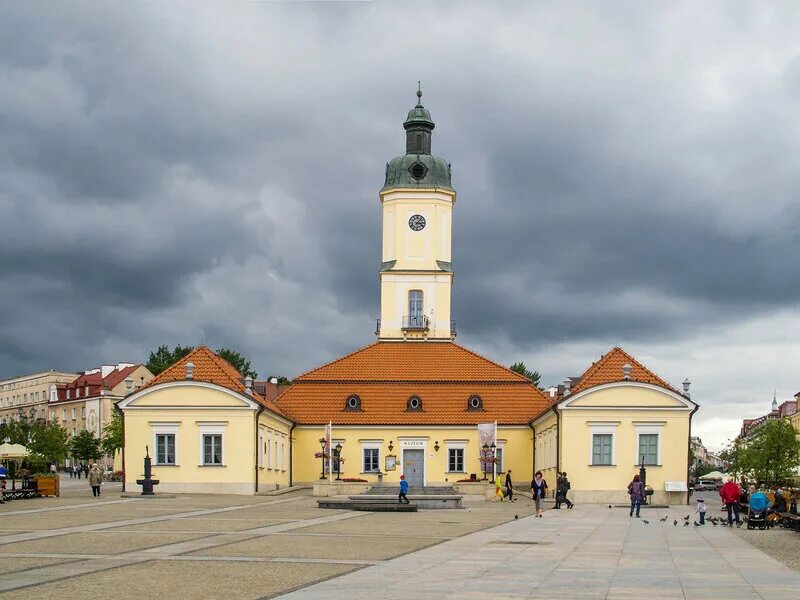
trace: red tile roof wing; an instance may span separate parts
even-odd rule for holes
[[[160,384],[186,380],[186,375],[185,365],[190,362],[194,363],[193,381],[212,383],[247,396],[246,388],[241,381],[241,376],[236,368],[205,346],[198,346],[194,350],[159,374],[138,390],[149,388]],[[249,397],[259,404],[280,416],[286,416],[285,412],[274,402],[266,399],[254,391]]]
[[[528,379],[471,351],[451,342],[377,342],[296,378],[292,386],[278,398],[278,404],[300,424],[319,424],[332,421],[336,424],[387,425],[472,425],[496,420],[502,424],[527,424],[530,418],[548,405],[548,400]],[[422,401],[422,412],[406,411],[406,402],[411,395],[418,395]],[[361,411],[344,411],[347,398],[354,393],[361,399]],[[483,411],[467,411],[468,399],[473,395],[479,395],[483,402]]]
[[[596,386],[608,383],[623,381],[623,372],[622,367],[627,363],[632,367],[630,381],[653,384],[676,393],[680,393],[633,357],[619,347],[614,347],[584,372],[579,381],[570,391],[574,394]]]
[[[125,379],[142,365],[135,365],[121,369],[116,369],[107,375],[105,379],[103,379],[103,385],[109,389],[112,389]]]

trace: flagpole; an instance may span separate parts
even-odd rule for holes
[[[493,481],[496,481],[497,475],[497,467],[496,458],[498,445],[497,442],[497,421],[495,421],[494,426],[494,439],[495,449],[493,465]]]

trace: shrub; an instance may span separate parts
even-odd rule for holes
[[[342,478],[341,482],[342,481],[346,483],[368,483],[368,480],[360,478]]]

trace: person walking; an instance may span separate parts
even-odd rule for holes
[[[509,501],[514,502],[513,495],[513,485],[511,475],[511,470],[508,470],[506,474],[505,481],[506,494],[508,497]]]
[[[718,492],[727,511],[728,527],[733,527],[733,517],[735,516],[737,526],[741,525],[739,510],[739,504],[741,493],[740,487],[731,479],[723,485]]]
[[[87,462],[84,466],[83,464],[84,477],[88,479],[90,468],[89,464]]]
[[[99,497],[101,496],[102,472],[98,466],[96,462],[89,471],[87,475],[87,478],[92,489],[93,497]]]
[[[562,472],[557,472],[556,486],[554,496],[555,502],[554,509],[561,509],[562,498],[560,492],[561,483],[562,477]]]
[[[705,503],[703,498],[699,497],[697,499],[697,505],[696,514],[699,514],[699,524],[704,526],[705,522],[705,515],[707,511],[707,506]]]
[[[531,483],[531,493],[535,502],[536,512],[535,516],[541,518],[543,514],[543,501],[548,487],[547,483],[544,479],[541,471],[536,471],[534,478]]]
[[[409,488],[409,484],[405,479],[404,475],[400,475],[400,484],[399,503],[404,504],[402,503],[409,504],[410,502],[407,497],[407,493]]]
[[[574,505],[568,498],[567,495],[571,487],[565,471],[561,473],[560,481],[557,485],[557,504],[564,503],[567,505],[567,509],[572,509]]]
[[[495,492],[494,501],[504,502],[504,495],[502,489],[502,479],[500,474],[498,473],[495,479]]]
[[[644,500],[645,494],[644,486],[640,480],[640,476],[636,474],[628,486],[628,492],[630,496],[630,517],[634,517],[634,509],[637,517],[640,517],[640,510],[641,502]]]

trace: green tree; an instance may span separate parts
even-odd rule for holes
[[[539,387],[540,383],[540,379],[541,375],[538,371],[532,371],[528,370],[524,362],[517,362],[512,364],[510,368],[513,371],[529,379],[535,386]]]
[[[291,385],[292,381],[286,377],[284,376],[276,376],[272,375],[267,378],[269,381],[273,378],[277,379],[277,384],[280,385]]]
[[[172,350],[166,345],[161,345],[154,351],[150,352],[149,358],[146,366],[153,375],[158,375],[170,366],[191,352],[195,348],[192,346],[186,346],[176,345]]]
[[[105,425],[101,441],[101,446],[103,453],[112,457],[114,456],[116,452],[122,448],[124,443],[123,432],[123,420],[122,415],[119,410],[113,410],[111,421]]]
[[[777,419],[768,421],[759,427],[745,440],[744,463],[747,468],[747,472],[759,481],[765,481],[775,484],[783,484],[792,478],[800,460],[800,441],[789,419]]]
[[[79,460],[86,462],[96,459],[100,456],[100,440],[89,430],[84,429],[73,436],[70,445],[70,450],[73,457]]]
[[[244,377],[249,376],[255,380],[257,377],[257,372],[251,368],[251,364],[250,361],[237,351],[225,348],[221,348],[217,350],[217,354],[237,369],[238,372]]]
[[[30,442],[28,447],[31,452],[30,459],[36,470],[44,471],[52,463],[60,463],[65,459],[69,451],[70,442],[68,432],[57,423],[53,422],[48,423],[40,419],[33,429]]]

